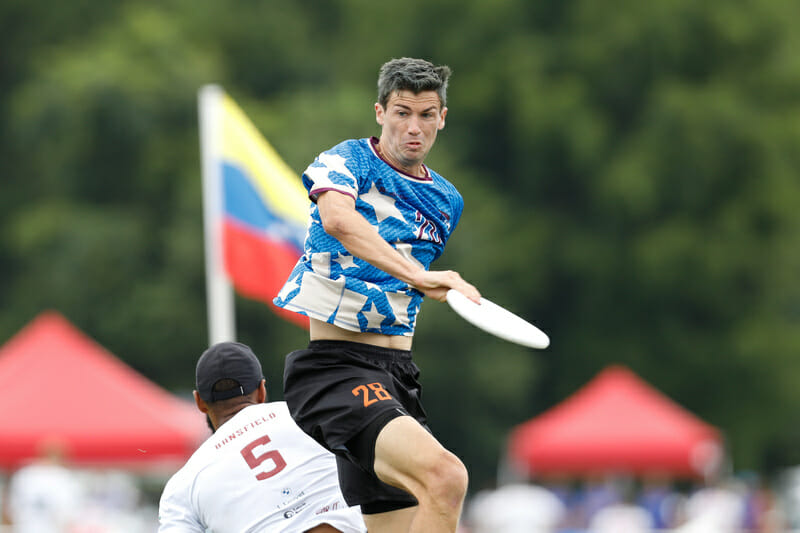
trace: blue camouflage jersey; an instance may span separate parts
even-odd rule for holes
[[[378,139],[374,138],[345,141],[318,156],[303,174],[303,182],[313,202],[321,192],[335,191],[355,198],[357,211],[376,227],[380,235],[408,260],[426,269],[442,253],[447,240],[457,224],[463,208],[463,199],[454,186],[440,175],[424,166],[426,176],[417,177],[406,174],[383,160],[375,149]],[[278,306],[353,331],[409,336],[413,334],[416,320],[423,297],[422,293],[349,253],[340,243],[323,229],[316,203],[311,203],[309,228],[304,243],[304,252],[274,302]]]

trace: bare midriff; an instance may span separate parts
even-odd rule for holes
[[[311,318],[310,321],[310,340],[332,340],[353,342],[373,345],[391,349],[404,350],[411,350],[413,337],[409,336],[399,336],[365,332],[358,332],[344,329],[334,325]]]

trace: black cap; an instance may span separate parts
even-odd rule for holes
[[[220,342],[210,347],[203,353],[198,361],[196,369],[196,389],[201,398],[207,402],[213,402],[251,393],[257,388],[263,378],[262,368],[258,359],[249,347],[237,342]],[[213,389],[215,384],[222,379],[228,379],[235,380],[240,386],[217,393]]]

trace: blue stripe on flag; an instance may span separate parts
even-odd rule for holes
[[[224,209],[226,216],[249,227],[257,233],[262,233],[273,239],[290,244],[302,253],[305,234],[305,228],[292,223],[270,211],[269,207],[243,171],[237,166],[228,162],[223,162]]]

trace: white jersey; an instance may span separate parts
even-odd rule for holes
[[[187,462],[167,483],[159,502],[159,533],[187,533],[191,532],[240,533],[268,532],[273,533],[300,533],[318,525],[327,523],[345,533],[366,533],[359,507],[347,507],[339,488],[335,457],[302,431],[291,417],[285,402],[270,402],[246,407],[226,422],[198,449]]]

